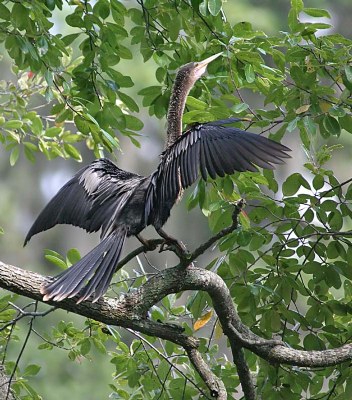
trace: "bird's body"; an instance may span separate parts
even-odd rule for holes
[[[207,59],[200,63],[191,63],[181,68],[177,76],[169,107],[167,144],[155,173],[145,177],[119,169],[115,164],[106,159],[99,159],[79,171],[69,182],[65,184],[39,215],[26,237],[25,245],[33,235],[50,228],[57,224],[71,224],[82,228],[89,232],[101,231],[101,242],[77,263],[57,276],[55,280],[42,288],[45,300],[52,299],[58,301],[80,294],[78,302],[91,298],[95,301],[105,293],[115,271],[121,252],[126,237],[139,234],[146,226],[153,225],[158,232],[169,217],[172,208],[182,192],[196,181],[200,173],[203,179],[231,174],[235,171],[257,171],[256,166],[273,169],[273,164],[281,164],[287,156],[288,148],[264,137],[232,127],[233,119],[195,125],[182,134],[181,129],[181,120],[187,94],[194,83],[204,72],[207,64],[214,59],[217,55]],[[186,75],[187,69],[190,69],[192,75]]]

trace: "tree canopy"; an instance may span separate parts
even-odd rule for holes
[[[139,138],[154,134],[145,131],[142,113],[148,111],[149,118],[164,119],[176,70],[182,65],[223,51],[223,56],[208,66],[208,75],[191,90],[183,120],[184,125],[236,117],[240,128],[264,134],[292,148],[292,163],[275,171],[244,172],[205,182],[200,178],[187,197],[187,209],[199,208],[209,224],[208,241],[195,240],[196,246],[167,247],[156,235],[147,245],[140,246],[124,257],[120,265],[132,263],[133,271],[121,270],[106,297],[96,303],[84,302],[78,305],[71,299],[58,303],[43,304],[39,289],[45,278],[25,266],[12,266],[0,261],[0,286],[8,291],[0,297],[0,351],[5,370],[0,370],[0,384],[9,399],[41,399],[37,378],[41,373],[41,354],[67,351],[67,362],[87,359],[96,360],[96,351],[103,353],[103,363],[112,363],[114,371],[109,387],[111,398],[132,399],[260,398],[268,400],[300,398],[350,400],[352,393],[351,358],[352,270],[352,174],[345,158],[343,174],[335,168],[351,146],[352,120],[352,41],[329,23],[330,12],[299,0],[286,1],[285,29],[268,31],[235,15],[236,1],[213,0],[138,0],[132,3],[115,0],[1,1],[0,6],[0,36],[4,57],[2,63],[11,63],[12,77],[0,81],[0,144],[12,168],[17,169],[19,160],[46,165],[55,159],[85,161],[88,155],[114,157],[118,162],[121,137],[127,137],[143,153]],[[45,250],[45,257],[54,267],[67,268],[81,257],[74,247],[63,255],[55,250]],[[175,265],[149,265],[137,256],[157,250],[175,252]],[[34,360],[26,363],[22,357],[32,335],[40,337],[39,349],[30,349]],[[154,82],[141,82],[139,75],[149,63],[155,74]],[[44,321],[57,312],[57,308],[71,311],[50,327]],[[128,59],[138,64],[132,72],[124,64]],[[187,230],[187,212],[184,208],[182,229]],[[136,95],[134,87],[137,80],[142,87]],[[72,313],[86,318],[72,321]]]

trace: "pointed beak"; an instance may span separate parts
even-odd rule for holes
[[[224,53],[221,52],[209,57],[202,61],[196,62],[195,65],[194,70],[196,79],[198,79],[203,75],[205,74],[208,64]]]
[[[203,68],[205,67],[211,62],[217,58],[224,53],[222,52],[221,52],[209,57],[202,61],[199,61],[197,64],[197,68]]]

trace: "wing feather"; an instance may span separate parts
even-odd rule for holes
[[[171,146],[163,153],[161,162],[156,173],[157,179],[156,186],[161,190],[155,190],[153,195],[162,197],[154,200],[159,203],[164,204],[177,197],[179,190],[184,189],[194,183],[200,173],[203,179],[207,179],[208,175],[214,179],[218,176],[222,176],[239,171],[257,171],[256,166],[273,170],[273,164],[282,164],[286,158],[290,157],[287,153],[291,149],[267,138],[226,125],[234,122],[233,118],[200,125],[194,125],[187,131]]]
[[[200,157],[199,162],[200,166],[200,170],[202,178],[205,180],[207,179],[207,173],[206,162],[204,146],[203,147],[200,143],[199,148],[200,146]]]
[[[215,136],[214,138],[210,137],[208,141],[208,145],[213,162],[216,171],[218,176],[223,177],[224,177],[225,174],[224,169],[223,163],[224,164],[223,160],[223,156],[218,146],[220,141]]]
[[[80,227],[89,232],[95,232],[102,228],[103,232],[106,231],[111,221],[111,219],[133,192],[133,187],[137,186],[143,178],[138,175],[127,172],[120,169],[113,163],[106,159],[98,159],[79,171],[70,181],[65,184],[47,205],[39,215],[26,236],[25,244],[29,241],[32,236],[38,233],[46,230],[58,224],[69,224]]]
[[[205,160],[205,164],[207,171],[212,179],[215,179],[216,177],[216,171],[214,166],[213,163],[211,155],[211,150],[209,147],[209,141],[205,139],[207,138],[202,138],[202,146],[204,149]]]

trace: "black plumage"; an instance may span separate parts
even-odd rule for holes
[[[69,182],[65,184],[39,215],[27,235],[25,244],[36,234],[52,227],[57,224],[69,224],[81,227],[88,232],[101,231],[101,242],[83,258],[43,287],[44,300],[52,299],[58,301],[79,295],[78,301],[90,299],[95,301],[105,293],[116,269],[123,245],[126,237],[139,234],[147,225],[153,225],[159,232],[171,214],[171,209],[184,189],[193,184],[201,173],[202,179],[213,178],[238,171],[257,171],[257,167],[273,169],[273,164],[281,164],[288,156],[286,147],[267,138],[230,126],[237,119],[230,119],[194,125],[182,134],[182,115],[187,95],[197,79],[205,72],[207,64],[220,55],[215,55],[201,62],[188,64],[180,69],[177,75],[170,102],[168,118],[167,143],[156,171],[149,176],[145,177],[119,169],[115,164],[106,159],[99,159],[79,171]]]

